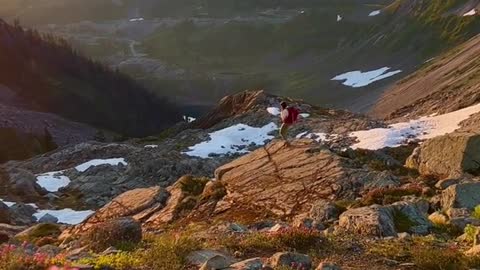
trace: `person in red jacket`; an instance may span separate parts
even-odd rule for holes
[[[280,104],[281,108],[281,112],[280,117],[281,115],[282,124],[279,132],[282,139],[286,141],[287,144],[289,144],[288,139],[288,131],[291,125],[293,125],[297,120],[299,112],[296,108],[292,107],[289,107],[285,101],[284,101]]]

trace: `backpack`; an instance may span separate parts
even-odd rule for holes
[[[293,123],[297,122],[299,114],[300,113],[299,110],[293,107],[289,107],[287,108],[288,112],[288,116],[286,120],[283,122],[286,124],[295,124]]]

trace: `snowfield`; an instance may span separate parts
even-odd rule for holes
[[[379,69],[371,71],[366,72],[358,71],[353,71],[341,74],[331,79],[337,81],[345,81],[341,84],[355,88],[363,87],[377,81],[382,80],[395,75],[402,72],[402,70],[398,70],[386,72],[392,68],[388,67],[384,67]]]
[[[432,138],[450,133],[461,127],[458,125],[463,121],[467,119],[473,114],[480,112],[480,103],[457,111],[441,115],[437,115],[435,114],[406,122],[398,123],[390,125],[388,128],[379,128],[362,131],[357,131],[350,134],[351,137],[356,137],[358,142],[351,147],[354,149],[364,149],[375,150],[387,147],[398,147],[412,140],[423,140]]]
[[[279,128],[274,122],[261,127],[253,127],[243,124],[239,124],[216,131],[209,134],[211,140],[200,143],[189,148],[189,151],[183,153],[190,156],[204,158],[209,158],[211,154],[222,155],[236,153],[248,153],[247,147],[252,144],[259,145],[264,145],[265,141],[273,139],[275,137],[267,134]]]
[[[78,224],[82,222],[91,215],[95,213],[94,211],[90,210],[81,211],[77,211],[67,208],[66,209],[56,210],[38,210],[34,215],[37,219],[38,220],[44,216],[44,215],[49,214],[57,218],[59,223],[74,225]]]
[[[96,166],[102,165],[106,165],[117,166],[121,164],[124,165],[128,165],[124,158],[113,158],[109,159],[96,159],[86,162],[75,167],[76,170],[80,172],[84,172],[90,168]]]
[[[69,178],[67,176],[63,175],[63,171],[55,171],[53,172],[49,172],[42,174],[36,176],[37,182],[41,187],[50,192],[56,192],[60,189],[67,186],[71,182]]]

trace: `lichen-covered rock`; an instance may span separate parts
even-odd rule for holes
[[[443,209],[458,208],[465,208],[472,209],[476,206],[480,204],[480,182],[472,182],[470,183],[465,183],[453,185],[444,190],[442,194],[441,202]]]
[[[480,135],[473,133],[453,133],[428,140],[418,147],[411,156],[407,159],[406,166],[410,168],[418,169],[421,174],[426,175],[436,175],[446,177],[455,177],[460,176],[464,173],[477,171],[480,167],[478,160],[480,160]]]
[[[29,225],[35,222],[36,218],[32,214],[36,213],[36,209],[32,206],[27,204],[21,203],[17,203],[10,207],[11,218],[13,223],[17,225]]]

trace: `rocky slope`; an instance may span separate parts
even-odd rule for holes
[[[434,59],[417,72],[399,82],[389,90],[380,99],[371,112],[375,116],[390,119],[400,118],[406,116],[410,118],[418,117],[437,113],[441,114],[461,109],[478,103],[478,76],[479,60],[478,56],[480,51],[480,36],[476,36],[467,42],[447,53]]]
[[[480,168],[475,151],[479,134],[458,131],[442,136],[436,131],[430,131],[436,136],[417,147],[416,141],[392,147],[381,147],[376,150],[363,150],[355,145],[366,139],[361,133],[384,130],[385,123],[343,111],[322,109],[301,101],[269,95],[262,91],[247,91],[223,99],[211,113],[190,123],[179,124],[158,137],[151,137],[119,143],[90,142],[62,148],[26,161],[12,161],[1,165],[0,222],[12,225],[0,225],[0,240],[12,243],[21,240],[32,241],[32,246],[16,247],[1,254],[24,256],[30,252],[45,254],[46,258],[60,254],[72,263],[117,269],[260,269],[291,267],[286,269],[333,269],[364,269],[366,264],[381,269],[443,269],[456,265],[463,269],[476,266],[478,245],[470,250],[476,239],[480,222],[476,207],[480,204],[478,174]],[[275,138],[278,126],[278,104],[282,99],[302,109],[302,118],[291,131],[292,141],[290,146]],[[439,260],[429,261],[432,256]]]

